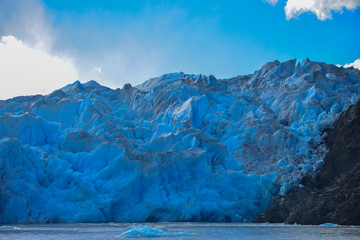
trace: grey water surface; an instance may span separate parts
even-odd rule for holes
[[[61,239],[72,240],[113,239],[180,239],[197,239],[201,240],[220,239],[262,240],[273,239],[285,239],[289,240],[312,239],[332,239],[336,240],[349,239],[360,239],[360,226],[336,226],[329,224],[326,226],[309,226],[295,225],[273,224],[246,224],[224,223],[150,223],[142,224],[120,223],[88,224],[90,223],[78,223],[70,224],[48,224],[4,225],[0,226],[0,239],[23,240]]]

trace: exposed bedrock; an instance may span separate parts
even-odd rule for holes
[[[284,197],[278,195],[268,209],[255,220],[255,222],[279,222],[305,224],[320,224],[329,222],[344,225],[360,225],[360,101],[350,107],[347,111],[343,112],[337,120],[333,128],[327,131],[328,135],[326,143],[329,150],[324,159],[325,164],[316,175],[314,179],[305,178],[303,184],[303,188],[296,187]]]

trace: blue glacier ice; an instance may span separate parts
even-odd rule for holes
[[[340,225],[332,223],[323,223],[325,224],[321,224],[320,226],[331,227],[339,227]]]
[[[137,86],[126,85],[121,89],[110,89],[92,81],[85,83],[76,82],[45,96],[40,95],[17,97],[0,102],[0,223],[73,222],[132,222],[155,221],[225,221],[250,222],[266,209],[276,195],[284,195],[293,187],[299,185],[303,176],[314,173],[321,168],[326,151],[324,131],[332,126],[338,115],[359,98],[360,84],[360,72],[352,68],[347,69],[305,59],[302,63],[295,60],[283,62],[276,61],[268,63],[253,74],[226,79],[217,79],[213,76],[172,73],[151,79]]]
[[[149,238],[170,237],[178,237],[193,236],[194,234],[186,232],[179,232],[167,231],[167,228],[163,229],[155,227],[151,227],[147,225],[139,225],[137,226],[133,226],[128,229],[118,236],[116,237],[121,238]]]

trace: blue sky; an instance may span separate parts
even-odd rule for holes
[[[360,58],[360,7],[353,10],[333,11],[331,19],[319,20],[315,14],[307,12],[287,20],[284,7],[292,1],[272,1],[275,5],[263,0],[233,1],[217,1],[213,0],[201,1],[150,1],[102,1],[96,0],[78,1],[64,0],[60,1],[50,0],[16,0],[12,1],[0,0],[0,36],[10,35],[31,48],[40,49],[50,56],[68,60],[75,68],[77,78],[84,82],[93,79],[114,88],[122,87],[124,83],[129,82],[135,85],[155,76],[170,72],[177,72],[213,74],[219,78],[223,78],[252,73],[268,61],[278,60],[282,61],[294,58],[301,60],[308,57],[312,60],[344,65]],[[358,4],[358,0],[349,0]]]

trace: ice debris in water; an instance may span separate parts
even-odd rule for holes
[[[3,225],[5,226],[0,226],[0,230],[20,230],[20,228],[15,226],[9,226]]]
[[[191,236],[195,235],[193,233],[181,232],[173,232],[169,231],[166,229],[160,229],[156,227],[153,228],[147,225],[139,225],[137,226],[133,226],[129,229],[122,233],[122,234],[117,237],[120,238],[143,238],[172,237],[178,237]]]
[[[324,143],[324,130],[330,128],[339,114],[360,97],[360,73],[355,69],[346,69],[323,63],[312,62],[307,59],[299,64],[294,60],[268,63],[253,74],[226,79],[217,79],[213,76],[172,73],[151,79],[137,86],[125,85],[123,89],[110,89],[92,81],[83,84],[78,81],[45,96],[40,95],[14,98],[0,102],[0,223],[37,222],[94,222],[223,221],[250,222],[265,210],[279,192],[284,195],[295,186],[299,185],[303,176],[316,172],[322,165],[326,149]]]
[[[321,224],[320,226],[333,227],[335,227],[340,226],[340,225],[332,223],[323,223],[325,224]]]

